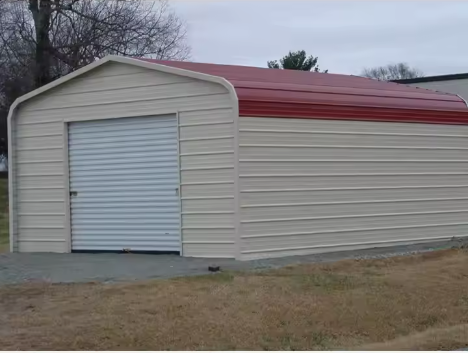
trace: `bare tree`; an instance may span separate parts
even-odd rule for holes
[[[362,71],[361,76],[379,80],[383,81],[387,81],[399,79],[408,79],[412,78],[423,77],[424,73],[420,70],[416,68],[411,68],[408,64],[404,63],[399,63],[395,64],[390,64],[383,66],[372,68],[367,68]]]
[[[17,97],[54,80],[109,54],[128,56],[184,60],[190,57],[190,48],[186,42],[186,26],[171,9],[167,0],[0,0],[0,155],[6,154],[6,116],[10,105]]]

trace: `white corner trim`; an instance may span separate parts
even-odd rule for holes
[[[230,95],[232,102],[236,146],[235,149],[235,198],[236,202],[235,209],[236,241],[238,249],[236,257],[240,257],[240,232],[239,210],[238,163],[238,120],[239,116],[238,99],[234,86],[229,81],[222,77],[210,75],[188,70],[176,68],[132,58],[113,55],[109,55],[86,66],[22,96],[16,99],[10,108],[7,120],[8,128],[8,144],[9,156],[8,160],[9,208],[9,225],[10,251],[13,252],[16,244],[14,224],[16,201],[14,196],[13,181],[15,177],[13,170],[14,160],[13,146],[15,141],[12,131],[12,122],[16,115],[17,110],[20,104],[93,70],[109,62],[113,62],[131,65],[161,72],[188,77],[200,80],[219,84],[226,88]]]

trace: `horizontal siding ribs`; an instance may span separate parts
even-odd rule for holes
[[[210,196],[192,197],[181,197],[181,200],[215,200],[230,199],[234,199],[234,196],[232,195],[228,195],[224,196]]]
[[[18,229],[62,229],[63,231],[64,227],[62,226],[53,226],[55,225],[45,226],[40,225],[32,226],[23,226],[19,225]]]
[[[37,200],[33,200],[21,199],[23,200],[19,200],[19,204],[24,203],[51,203],[60,202],[64,202],[64,200],[62,199],[58,200],[60,199],[53,200],[55,199],[47,199]]]
[[[30,173],[32,174],[17,174],[17,177],[40,177],[47,176],[45,177],[52,176],[63,176],[63,173],[34,173],[36,174]]]
[[[283,118],[277,117],[273,118],[263,117],[240,117],[239,122],[241,129],[275,129],[283,131],[288,130],[310,131],[311,130],[337,131],[353,132],[357,133],[362,132],[367,132],[402,133],[409,134],[407,133],[450,134],[459,135],[468,131],[467,127],[462,125],[455,126],[442,124],[438,125],[416,122],[411,123],[405,122],[387,122],[363,120],[359,121],[359,117],[357,114],[354,121],[346,120],[334,120],[327,117],[323,119],[319,116],[314,119],[303,119]]]
[[[20,191],[23,190],[43,190],[60,189],[64,189],[64,187],[60,186],[38,186],[34,187],[19,187],[16,189]]]
[[[351,215],[329,216],[311,217],[283,218],[269,219],[247,220],[242,220],[241,222],[242,224],[251,223],[262,223],[275,222],[292,221],[296,221],[311,220],[309,221],[328,219],[358,218],[379,217],[405,216],[412,215],[440,214],[461,213],[468,212],[468,208],[463,210],[435,211],[415,212],[392,213],[372,214]]]
[[[183,225],[182,230],[210,230],[217,229],[234,230],[235,228],[236,227],[228,226],[188,226],[184,226]]]
[[[186,244],[222,244],[235,244],[235,242],[233,241],[184,241],[181,243]]]
[[[201,126],[220,125],[227,124],[231,124],[234,122],[231,120],[229,121],[215,121],[211,122],[195,123],[191,123],[179,124],[179,127],[184,128],[184,127]]]
[[[22,136],[20,135],[16,137],[23,139],[34,138],[51,137],[56,137],[64,135],[61,133],[48,133],[50,134],[32,135],[25,135]]]
[[[62,239],[50,238],[52,239],[42,238],[21,238],[17,241],[20,242],[66,242],[66,240]]]
[[[446,188],[464,188],[468,187],[468,184],[464,185],[447,185],[411,186],[399,186],[365,187],[350,187],[328,188],[293,188],[271,189],[249,189],[241,190],[241,193],[259,193],[282,192],[309,191],[335,191],[358,190],[378,190],[409,189],[415,189]]]
[[[232,184],[235,182],[233,181],[215,181],[211,182],[187,182],[179,184],[182,186],[186,186],[203,185],[210,185],[227,184]]]
[[[428,202],[437,201],[441,201],[464,200],[468,200],[468,197],[462,197],[458,198],[446,198],[412,199],[402,199],[380,200],[372,200],[338,201],[329,202],[305,203],[292,203],[270,204],[262,204],[246,205],[242,205],[241,208],[252,208],[273,207],[296,206],[310,206],[333,205],[358,204],[373,203],[385,203],[408,202],[421,202],[430,201]]]
[[[379,246],[389,244],[431,241],[467,235],[468,223],[464,223],[468,210],[468,186],[465,182],[467,175],[468,128],[430,125],[355,121],[335,121],[323,120],[319,118],[311,120],[278,118],[240,118],[240,167],[241,251],[243,260],[274,256],[295,255],[352,248]]]
[[[179,113],[180,144],[181,198],[182,238],[184,256],[223,257],[234,257],[235,231],[232,220],[235,214],[233,207],[234,191],[232,187],[234,183],[234,143],[232,110],[219,111],[219,115],[211,114],[207,116],[191,114],[191,115]]]
[[[272,133],[287,133],[310,134],[321,134],[344,135],[353,135],[384,136],[391,136],[414,137],[433,137],[456,138],[468,138],[468,135],[460,135],[440,134],[400,133],[371,132],[357,131],[332,131],[310,130],[311,131],[303,130],[297,130],[259,129],[240,129],[239,132],[249,132]]]
[[[270,147],[279,148],[307,148],[342,149],[351,149],[349,148],[358,149],[380,149],[403,150],[453,150],[453,151],[460,150],[464,151],[468,149],[468,148],[462,147],[447,147],[413,146],[380,146],[346,145],[302,145],[280,144],[240,144],[240,147]]]
[[[398,230],[407,229],[428,228],[436,227],[453,226],[468,226],[468,223],[437,223],[435,224],[409,225],[405,226],[381,227],[362,228],[340,229],[335,229],[315,231],[305,232],[276,233],[269,234],[247,235],[242,235],[241,238],[249,239],[254,238],[284,237],[293,236],[300,236],[324,234],[344,233],[353,232],[379,231],[382,230]]]
[[[214,214],[212,215],[225,214],[234,214],[234,212],[232,211],[193,211],[194,212],[190,211],[186,212],[183,212],[180,214],[185,215],[207,215]]]
[[[87,93],[109,92],[123,90],[131,88],[139,88],[146,87],[144,88],[155,87],[162,87],[180,84],[187,83],[191,83],[194,81],[189,79],[188,80],[182,81],[171,82],[167,82],[160,84],[155,84],[154,82],[144,83],[139,83],[136,85],[127,86],[123,87],[107,87],[99,89],[87,89],[84,91],[77,91],[71,92],[61,93],[55,94],[61,97],[85,93]],[[125,74],[127,75],[106,76],[109,77],[132,76],[136,74]]]
[[[179,142],[198,141],[216,140],[225,139],[232,139],[235,137],[232,135],[226,135],[222,136],[207,137],[193,138],[183,138],[179,139]]]
[[[327,245],[326,244],[322,245],[307,246],[295,247],[279,248],[256,250],[244,250],[240,252],[244,254],[263,253],[273,252],[288,251],[300,250],[320,248],[345,247],[350,246],[348,247],[366,245],[383,244],[387,244],[405,242],[425,241],[449,239],[453,238],[453,236],[442,236],[438,237],[427,237],[415,238],[407,239],[409,238],[398,239],[394,239],[382,241],[359,242],[351,243],[347,243]],[[468,236],[468,234],[460,235],[460,237]]]
[[[37,121],[33,120],[24,122],[19,121],[15,124],[18,126],[24,126],[35,125],[39,125],[51,123],[57,123],[62,124],[63,122],[63,120],[59,119],[55,119],[53,120],[47,120]]]
[[[49,213],[43,212],[45,213],[17,213],[19,217],[20,216],[65,216],[65,213]]]
[[[32,164],[49,163],[60,163],[65,162],[62,160],[25,160],[21,161],[18,161],[17,164]]]
[[[353,174],[346,173],[324,174],[308,174],[306,173],[294,174],[245,174],[238,176],[242,178],[257,177],[265,178],[270,177],[344,177],[352,177],[371,176],[375,177],[382,176],[415,176],[434,175],[438,176],[455,175],[468,175],[468,173],[460,172],[451,172],[447,173],[439,172],[422,172],[420,173],[351,173]]]
[[[63,146],[48,146],[46,147],[37,147],[17,148],[16,150],[17,152],[28,151],[45,150],[55,150],[57,149],[62,150]]]
[[[47,111],[67,109],[76,108],[88,108],[96,106],[103,106],[116,104],[135,103],[151,102],[160,101],[167,101],[173,99],[180,99],[181,95],[176,95],[174,96],[167,96],[143,98],[132,99],[113,101],[107,101],[97,103],[89,104],[81,104],[77,105],[63,106],[50,108],[40,108],[34,109],[34,112]],[[183,98],[196,97],[203,97],[222,96],[226,96],[226,93],[222,92],[222,93],[201,93],[184,94]]]
[[[315,163],[344,163],[353,162],[376,163],[409,163],[407,162],[416,163],[449,163],[447,162],[468,163],[468,160],[450,159],[425,160],[417,159],[373,159],[375,160],[369,159],[297,159],[291,158],[293,159],[240,159],[240,162],[267,163],[277,163],[275,162],[284,163],[294,162]]]
[[[226,151],[220,151],[206,152],[188,153],[181,153],[180,155],[181,157],[188,156],[192,156],[215,155],[232,154],[235,152],[232,150],[228,150]],[[230,167],[233,168],[233,166]]]
[[[183,168],[179,169],[183,172],[184,171],[193,171],[212,170],[218,170],[229,169],[233,169],[233,166],[231,165],[228,165],[224,166],[207,167]]]

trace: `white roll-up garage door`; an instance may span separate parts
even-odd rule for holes
[[[105,120],[69,123],[69,156],[72,250],[95,250],[168,251],[180,251],[179,202],[178,190],[179,184],[177,134],[177,120],[175,116],[165,116],[111,119]]]

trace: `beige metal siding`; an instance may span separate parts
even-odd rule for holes
[[[17,251],[44,251],[69,252],[65,217],[66,189],[64,170],[64,121],[73,121],[169,114],[179,112],[179,125],[180,145],[183,252],[185,256],[234,256],[234,209],[233,204],[234,194],[233,127],[232,100],[226,89],[221,85],[119,63],[109,63],[57,87],[22,104],[13,126],[18,125],[15,134],[17,142],[14,161],[18,227],[14,231],[18,242],[14,244]]]
[[[440,81],[427,82],[413,83],[407,85],[412,86],[448,93],[457,94],[466,100],[468,100],[468,79],[458,79],[454,80]]]
[[[240,118],[240,153],[241,259],[291,255],[399,244],[468,235],[468,127],[443,125],[299,119],[253,118]]]
[[[180,130],[181,189],[182,205],[182,223],[184,254],[192,256],[215,257],[235,257],[235,247],[234,164],[234,133],[232,108],[213,111],[182,113],[179,118]]]

